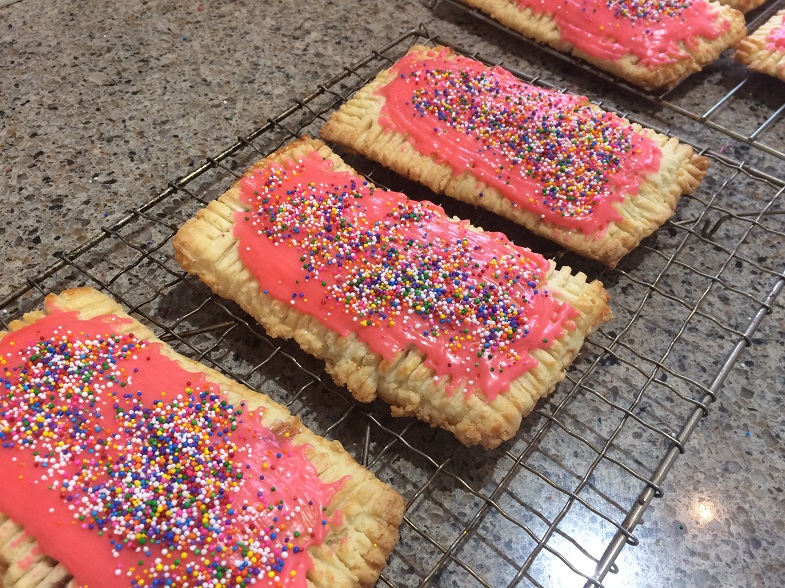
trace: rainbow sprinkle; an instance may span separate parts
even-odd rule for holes
[[[160,354],[157,347],[132,336],[102,332],[93,335],[72,329],[28,344],[14,345],[24,341],[25,330],[10,334],[0,344],[0,441],[3,449],[32,457],[29,482],[44,483],[59,496],[62,506],[49,512],[67,512],[79,528],[106,537],[110,553],[118,562],[114,575],[126,578],[129,586],[262,586],[305,585],[305,548],[320,541],[327,521],[322,496],[331,496],[342,483],[324,486],[303,454],[306,448],[289,444],[289,432],[281,440],[246,413],[244,405],[232,406],[216,386],[205,382],[202,374],[190,374]],[[153,394],[149,381],[160,381],[164,391]],[[298,487],[318,489],[313,497]],[[57,320],[56,314],[43,320]]]
[[[466,238],[422,240],[411,235],[429,231],[429,225],[441,220],[441,215],[425,204],[408,200],[399,203],[380,220],[355,215],[363,195],[360,189],[373,199],[375,190],[368,182],[351,179],[349,185],[309,183],[298,188],[285,190],[285,198],[278,197],[276,175],[265,183],[266,190],[252,224],[264,227],[265,234],[275,245],[293,243],[303,251],[301,260],[306,282],[340,271],[341,279],[324,282],[324,299],[336,301],[364,327],[392,326],[412,313],[428,321],[422,336],[442,340],[448,348],[454,350],[466,347],[477,357],[491,359],[498,353],[508,362],[520,359],[515,350],[505,351],[508,344],[527,335],[529,330],[525,308],[536,295],[548,296],[547,289],[540,293],[541,267],[533,260],[511,252],[492,257],[488,262],[473,259],[480,246]]]
[[[636,23],[640,22],[646,25],[659,23],[665,19],[672,19],[681,17],[684,12],[689,9],[692,4],[692,0],[606,0],[607,7],[612,11],[615,18],[627,19]]]
[[[653,141],[638,132],[627,121],[590,105],[584,97],[566,95],[527,84],[499,67],[488,68],[477,62],[442,49],[423,58],[413,51],[393,65],[394,77],[376,91],[385,97],[379,118],[380,125],[405,135],[417,151],[450,166],[457,178],[469,172],[481,182],[494,188],[513,204],[531,212],[555,226],[579,230],[588,235],[606,229],[609,223],[623,218],[613,205],[636,193],[646,175],[658,169],[661,153]]]

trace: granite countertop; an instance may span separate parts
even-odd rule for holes
[[[501,59],[507,56],[547,70],[559,83],[601,96],[603,84],[583,77],[576,82],[568,68],[525,50],[511,50],[493,29],[465,15],[434,13],[415,0],[350,2],[339,0],[316,3],[294,0],[284,3],[140,0],[121,2],[25,0],[0,9],[0,133],[2,137],[0,253],[2,276],[0,299],[54,260],[53,254],[74,249],[191,169],[281,111],[322,81],[403,33],[422,24],[433,33]],[[783,418],[778,401],[785,384],[785,309],[776,305],[731,373],[708,417],[701,423],[664,484],[664,498],[655,500],[637,531],[641,546],[624,549],[618,560],[619,572],[606,577],[605,586],[780,586],[785,584],[785,538]],[[729,350],[727,342],[705,341],[705,356],[724,359]],[[665,115],[660,118],[679,135],[680,123]],[[765,160],[760,168],[777,171],[776,163]],[[608,98],[626,109],[625,96]],[[448,580],[437,576],[434,585],[448,585]],[[549,585],[563,585],[559,577],[551,577]],[[731,114],[744,122],[745,111]],[[745,148],[729,141],[731,151]]]

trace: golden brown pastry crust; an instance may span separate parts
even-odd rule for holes
[[[748,12],[760,6],[766,2],[766,0],[718,0],[719,3],[723,5],[728,6],[744,13]]]
[[[728,7],[709,1],[720,14],[720,19],[729,23],[728,29],[713,41],[699,36],[691,46],[680,44],[683,57],[675,61],[653,68],[638,63],[638,59],[630,53],[617,60],[602,59],[589,54],[575,47],[561,38],[561,32],[555,20],[547,14],[537,14],[527,7],[522,8],[516,0],[463,0],[466,4],[479,9],[501,23],[527,37],[548,45],[561,52],[572,54],[638,86],[648,90],[673,87],[686,77],[700,70],[706,65],[715,61],[724,50],[735,45],[746,33],[745,20],[741,13]]]
[[[406,135],[383,127],[379,122],[379,115],[386,99],[375,90],[390,82],[394,74],[389,69],[382,72],[370,83],[361,89],[330,118],[321,130],[321,137],[349,148],[392,169],[398,173],[427,186],[432,190],[495,212],[582,255],[599,261],[612,268],[628,253],[672,216],[682,194],[692,193],[701,182],[708,168],[708,159],[694,154],[693,149],[677,140],[633,124],[634,130],[647,136],[658,145],[662,153],[660,169],[646,178],[635,195],[627,195],[623,201],[615,205],[623,219],[611,223],[603,233],[588,235],[579,230],[566,229],[547,222],[538,215],[516,206],[499,191],[479,180],[469,170],[456,177],[451,166],[417,151]],[[445,48],[415,46],[409,50],[423,60],[438,54],[444,57]]]
[[[778,51],[767,47],[766,38],[775,30],[783,26],[783,18],[785,18],[785,9],[778,12],[751,35],[740,42],[737,46],[734,58],[738,61],[747,65],[750,69],[785,80],[785,50]]]
[[[162,342],[162,353],[175,360],[186,370],[204,373],[208,380],[219,385],[233,403],[244,401],[250,410],[263,409],[262,423],[273,430],[282,428],[297,432],[291,439],[293,443],[311,445],[306,455],[316,468],[320,478],[328,484],[348,475],[349,479],[331,501],[327,514],[341,510],[340,526],[332,527],[323,544],[308,550],[315,567],[307,576],[308,585],[326,588],[343,587],[374,586],[398,538],[398,528],[402,520],[404,505],[400,495],[359,464],[346,452],[338,441],[330,441],[313,433],[285,408],[264,395],[253,391],[209,368],[176,353]],[[26,536],[23,528],[0,512],[0,572],[7,568],[0,578],[0,585],[43,588],[71,584],[70,576],[62,565],[42,553],[33,539]],[[114,300],[90,288],[79,288],[46,297],[45,310],[32,312],[10,325],[13,331],[30,324],[56,309],[78,311],[80,317],[86,319],[109,314],[130,318]],[[121,329],[123,333],[134,333],[138,338],[160,342],[151,330],[133,319]],[[8,333],[0,330],[0,340]]]
[[[174,238],[176,259],[184,269],[195,274],[217,294],[235,301],[261,324],[271,336],[295,339],[305,351],[325,361],[327,370],[338,384],[346,386],[359,401],[370,402],[377,396],[391,405],[395,416],[410,415],[450,431],[465,445],[480,444],[488,448],[496,446],[516,433],[524,416],[530,412],[539,398],[550,393],[565,376],[565,370],[578,353],[584,339],[596,326],[610,317],[606,292],[599,281],[588,283],[585,274],[571,274],[569,268],[551,269],[546,278],[551,295],[574,306],[580,313],[575,330],[569,330],[549,348],[536,350],[532,354],[539,364],[513,382],[510,389],[489,403],[481,394],[465,395],[460,389],[448,395],[444,381],[434,382],[434,372],[423,365],[424,355],[414,348],[403,350],[390,362],[384,361],[353,335],[342,337],[310,315],[301,313],[292,306],[263,293],[258,282],[239,259],[237,239],[233,234],[234,212],[244,208],[239,199],[239,184],[235,185],[186,223]],[[264,159],[249,170],[248,175],[272,162],[295,161],[315,150],[322,156],[332,160],[336,171],[353,171],[321,141],[304,139],[293,143]]]

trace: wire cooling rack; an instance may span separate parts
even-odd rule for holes
[[[634,531],[651,499],[662,495],[661,483],[785,282],[779,252],[785,250],[784,216],[776,214],[785,189],[785,178],[710,148],[724,135],[708,127],[710,141],[694,147],[711,160],[710,173],[695,195],[683,198],[675,217],[610,272],[533,237],[511,223],[468,206],[446,201],[358,157],[348,161],[378,184],[436,200],[448,210],[489,229],[502,230],[515,240],[603,280],[611,295],[615,319],[589,339],[564,382],[526,418],[516,438],[491,451],[463,448],[448,434],[411,419],[392,419],[384,404],[360,405],[326,376],[322,363],[302,353],[294,343],[271,339],[235,305],[215,297],[196,279],[184,275],[173,259],[171,240],[177,229],[202,206],[222,193],[246,167],[297,135],[316,134],[327,117],[355,91],[414,44],[450,44],[421,28],[405,35],[350,66],[256,130],[167,187],[160,194],[48,268],[0,303],[0,321],[4,326],[27,310],[40,307],[45,294],[84,284],[106,291],[177,349],[282,402],[317,433],[340,440],[351,454],[404,495],[407,507],[400,540],[379,583],[388,586],[600,586],[624,544],[637,545]],[[636,121],[656,127],[656,112],[650,117],[621,112]],[[525,79],[549,87],[545,81],[509,65],[510,70]]]

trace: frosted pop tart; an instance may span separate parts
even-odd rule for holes
[[[312,433],[278,403],[176,353],[108,297],[87,287],[47,296],[44,310],[27,314],[0,337],[0,585],[48,588],[58,586],[125,587],[176,586],[339,587],[373,586],[397,540],[403,513],[402,497],[360,465],[339,444]]]
[[[442,47],[430,48],[415,46],[401,59],[360,90],[327,120],[320,136],[362,154],[438,192],[493,211],[580,254],[595,259],[611,267],[672,216],[681,194],[693,192],[705,175],[709,161],[678,140],[640,127],[593,105],[585,98],[531,86],[500,67],[491,68]]]
[[[745,19],[739,11],[710,0],[586,0],[558,2],[547,0],[465,0],[466,4],[478,8],[503,24],[527,37],[548,45],[559,51],[572,54],[643,88],[651,90],[675,85],[684,78],[716,60],[723,51],[735,45],[746,34]],[[746,0],[736,0],[747,4]]]
[[[785,81],[785,9],[778,12],[751,35],[740,42],[736,49],[735,59],[740,62],[746,64],[750,69],[773,76]]]
[[[327,371],[359,400],[367,403],[378,397],[392,406],[393,415],[411,415],[452,432],[464,444],[494,447],[515,435],[524,416],[561,381],[587,335],[610,316],[604,287],[513,243],[498,233],[483,232],[463,221],[447,217],[441,208],[429,202],[410,201],[404,194],[377,189],[319,141],[301,139],[276,152],[249,169],[233,187],[187,222],[174,238],[177,261],[221,296],[236,301],[274,337],[293,338],[304,350],[325,361]]]

